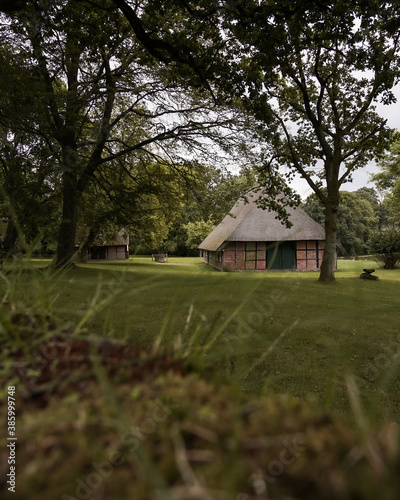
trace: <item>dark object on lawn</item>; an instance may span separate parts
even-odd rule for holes
[[[362,279],[371,280],[375,280],[379,279],[377,276],[373,276],[372,273],[375,272],[375,269],[363,269],[364,272],[360,275],[361,280]]]
[[[168,254],[152,254],[152,262],[154,258],[155,262],[157,262],[161,263],[168,262]]]

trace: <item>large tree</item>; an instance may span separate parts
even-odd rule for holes
[[[26,134],[8,133],[0,125],[0,218],[7,221],[5,233],[2,237],[4,245],[4,252],[8,255],[15,253],[18,238],[23,247],[27,243],[33,243],[37,245],[46,240],[59,222],[59,198],[47,175],[51,168],[49,151],[44,143],[35,137]]]
[[[265,167],[266,177],[285,167],[301,174],[324,206],[326,239],[324,256],[320,276],[322,282],[334,281],[335,261],[341,186],[350,180],[355,169],[362,167],[384,148],[390,135],[385,122],[376,112],[376,102],[393,103],[394,97],[391,90],[399,77],[399,35],[398,24],[400,7],[397,2],[300,2],[293,2],[290,8],[282,1],[278,7],[267,1],[241,3],[227,15],[226,30],[232,34],[233,44],[240,53],[242,79],[246,84],[246,93],[243,98],[249,109],[253,109],[259,119],[269,123],[272,115],[276,130],[270,146]]]
[[[55,153],[56,167],[62,193],[62,219],[59,231],[56,266],[67,265],[73,256],[79,209],[84,193],[106,176],[106,170],[117,170],[128,177],[134,175],[125,168],[125,162],[152,163],[168,158],[171,167],[178,169],[188,162],[183,160],[184,152],[192,159],[205,153],[213,142],[219,146],[225,145],[229,134],[230,142],[241,142],[244,138],[231,133],[231,128],[239,123],[239,118],[221,107],[215,108],[206,92],[188,92],[185,78],[179,79],[172,68],[166,68],[142,43],[138,37],[132,36],[125,19],[112,3],[64,1],[59,0],[48,5],[45,10],[35,4],[28,4],[24,11],[15,15],[11,21],[2,25],[1,37],[13,47],[10,53],[23,58],[30,67],[37,90],[36,99],[32,106],[36,115],[34,119],[36,133],[44,137]],[[209,142],[207,148],[200,138]],[[23,129],[27,123],[20,123]]]
[[[31,71],[26,69],[23,59],[19,59],[15,54],[11,57],[10,51],[5,44],[0,50],[0,114],[0,215],[3,220],[7,220],[7,227],[3,236],[6,254],[13,254],[17,239],[28,241],[38,240],[40,237],[47,238],[45,226],[47,226],[47,233],[57,222],[59,201],[56,179],[51,174],[55,158],[45,139],[35,132],[35,115],[32,111],[37,89]]]

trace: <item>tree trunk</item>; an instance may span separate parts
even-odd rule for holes
[[[6,232],[3,239],[3,250],[5,255],[11,255],[15,250],[17,240],[18,236],[18,229],[16,223],[16,214],[14,198],[11,195],[9,198],[9,213],[7,225]]]
[[[4,246],[4,253],[7,255],[11,255],[15,250],[16,243],[18,236],[18,231],[16,225],[15,225],[13,217],[10,217],[8,220],[6,231],[3,242]]]
[[[57,251],[55,261],[55,266],[57,268],[70,266],[75,253],[75,243],[77,226],[78,210],[80,198],[80,193],[77,186],[76,177],[74,172],[66,171],[63,176],[63,211],[58,240]]]
[[[335,276],[337,253],[336,255],[337,237],[337,232],[338,228],[337,225],[339,201],[339,195],[331,197],[328,196],[328,198],[325,203],[325,239],[324,254],[320,272],[319,281],[325,283],[331,283],[335,281]]]

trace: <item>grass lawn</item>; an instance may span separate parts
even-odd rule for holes
[[[201,263],[201,259],[172,259],[166,264],[152,263],[149,257],[135,257],[126,262],[90,263],[53,275],[43,259],[8,264],[0,274],[0,417],[11,448],[0,451],[0,470],[8,471],[16,489],[2,491],[2,498],[45,500],[109,499],[130,500],[254,500],[264,498],[313,500],[317,498],[375,500],[400,498],[399,466],[400,448],[398,426],[400,406],[399,360],[400,344],[398,300],[400,283],[400,270],[386,271],[377,268],[378,281],[359,280],[362,269],[375,263],[359,261],[340,261],[335,285],[328,286],[317,283],[318,273],[219,273]],[[11,470],[9,459],[16,456],[16,472]],[[147,349],[155,344],[167,349]]]
[[[134,257],[126,262],[88,263],[54,277],[33,273],[19,275],[16,294],[30,295],[33,302],[45,304],[53,313],[89,334],[122,339],[133,339],[139,346],[148,347],[157,342],[162,345],[195,351],[202,365],[207,366],[249,395],[257,396],[271,391],[290,394],[301,400],[312,399],[320,407],[352,419],[346,381],[348,375],[355,375],[363,406],[373,420],[400,420],[400,382],[399,371],[400,331],[399,295],[400,289],[400,270],[388,271],[375,267],[379,281],[365,281],[358,278],[364,267],[376,265],[372,262],[339,260],[336,284],[329,286],[317,283],[318,273],[271,272],[267,273],[221,273],[203,265],[200,258],[170,258],[167,264],[152,263],[150,257]],[[45,267],[47,261],[33,260],[29,265],[35,269]]]

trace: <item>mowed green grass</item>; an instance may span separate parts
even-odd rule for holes
[[[135,257],[126,262],[88,263],[54,277],[24,278],[21,282],[25,295],[35,296],[42,293],[53,313],[89,334],[132,341],[145,348],[156,343],[187,352],[194,349],[203,365],[254,397],[271,391],[290,394],[302,400],[313,399],[319,407],[352,418],[346,380],[350,376],[355,377],[363,407],[371,419],[400,421],[400,312],[399,308],[400,270],[386,271],[376,266],[377,282],[358,279],[363,267],[372,267],[375,263],[362,261],[339,261],[336,284],[329,286],[318,283],[318,273],[275,272],[263,273],[221,273],[203,265],[200,258],[170,258],[166,264],[153,263],[149,257]],[[38,268],[46,265],[46,261],[32,261],[31,265]]]

